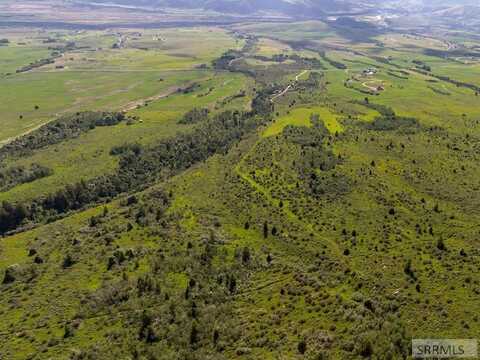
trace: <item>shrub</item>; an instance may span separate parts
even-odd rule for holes
[[[306,340],[302,340],[298,343],[297,348],[299,353],[303,355],[303,353],[304,355],[307,349],[307,345],[305,341]]]

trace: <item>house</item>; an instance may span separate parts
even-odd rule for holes
[[[378,70],[375,68],[368,68],[364,70],[363,71],[363,75],[367,76],[371,76],[376,74]]]

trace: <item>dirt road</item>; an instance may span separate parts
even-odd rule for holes
[[[271,102],[274,102],[274,100],[284,95],[294,86],[296,82],[298,82],[300,77],[304,75],[304,74],[308,72],[308,70],[304,70],[295,77],[295,81],[287,86],[283,91],[276,95],[271,98]]]

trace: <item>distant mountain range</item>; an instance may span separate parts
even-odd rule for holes
[[[78,3],[97,4],[147,7],[152,8],[174,8],[197,9],[209,10],[223,13],[247,15],[267,13],[270,14],[279,14],[287,16],[307,16],[312,17],[341,12],[355,13],[371,7],[368,4],[373,0],[368,1],[338,0],[134,0],[74,0]]]
[[[358,20],[371,22],[375,25],[394,27],[404,24],[418,28],[439,25],[455,28],[461,27],[475,31],[480,28],[480,5],[477,0],[63,0],[67,3],[79,5],[125,7],[151,11],[162,11],[168,9],[192,9],[236,16],[276,16],[292,18],[327,19],[338,17],[353,16]]]
[[[478,0],[73,0],[73,2],[94,5],[102,5],[156,8],[176,8],[209,10],[222,13],[248,15],[265,13],[272,14],[280,14],[286,16],[306,16],[311,17],[339,13],[381,12],[386,10],[395,11],[442,11],[453,8],[455,12],[459,12],[461,8],[468,8],[467,12],[472,10],[471,6],[478,8]]]

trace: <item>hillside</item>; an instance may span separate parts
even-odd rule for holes
[[[138,9],[115,6],[74,5],[51,1],[2,4],[13,19],[4,21],[0,38],[0,348],[0,360],[279,360],[411,360],[412,339],[475,339],[480,333],[480,177],[480,42],[476,33],[429,19],[429,26],[410,21],[421,13],[395,18],[398,27],[391,31],[387,9],[379,15],[370,1],[360,6],[373,12],[332,18],[343,6],[317,7],[322,19],[285,19],[275,2],[237,2],[238,14],[227,17],[211,10],[191,9],[188,1],[167,9],[167,2],[137,1]],[[312,9],[313,2],[282,4],[287,9]],[[207,1],[205,7],[225,6],[225,2]]]
[[[211,10],[223,13],[252,14],[265,12],[268,13],[274,13],[286,15],[304,15],[315,16],[337,11],[355,11],[353,3],[345,3],[344,1],[332,0],[310,0],[306,1],[302,0],[291,1],[283,0],[195,0],[182,0],[178,1],[162,0],[140,0],[135,2],[119,0],[113,3],[115,4],[133,6],[146,6],[154,8],[177,8],[198,9]],[[94,2],[84,1],[86,3],[99,3],[112,4],[111,1],[102,0]]]

